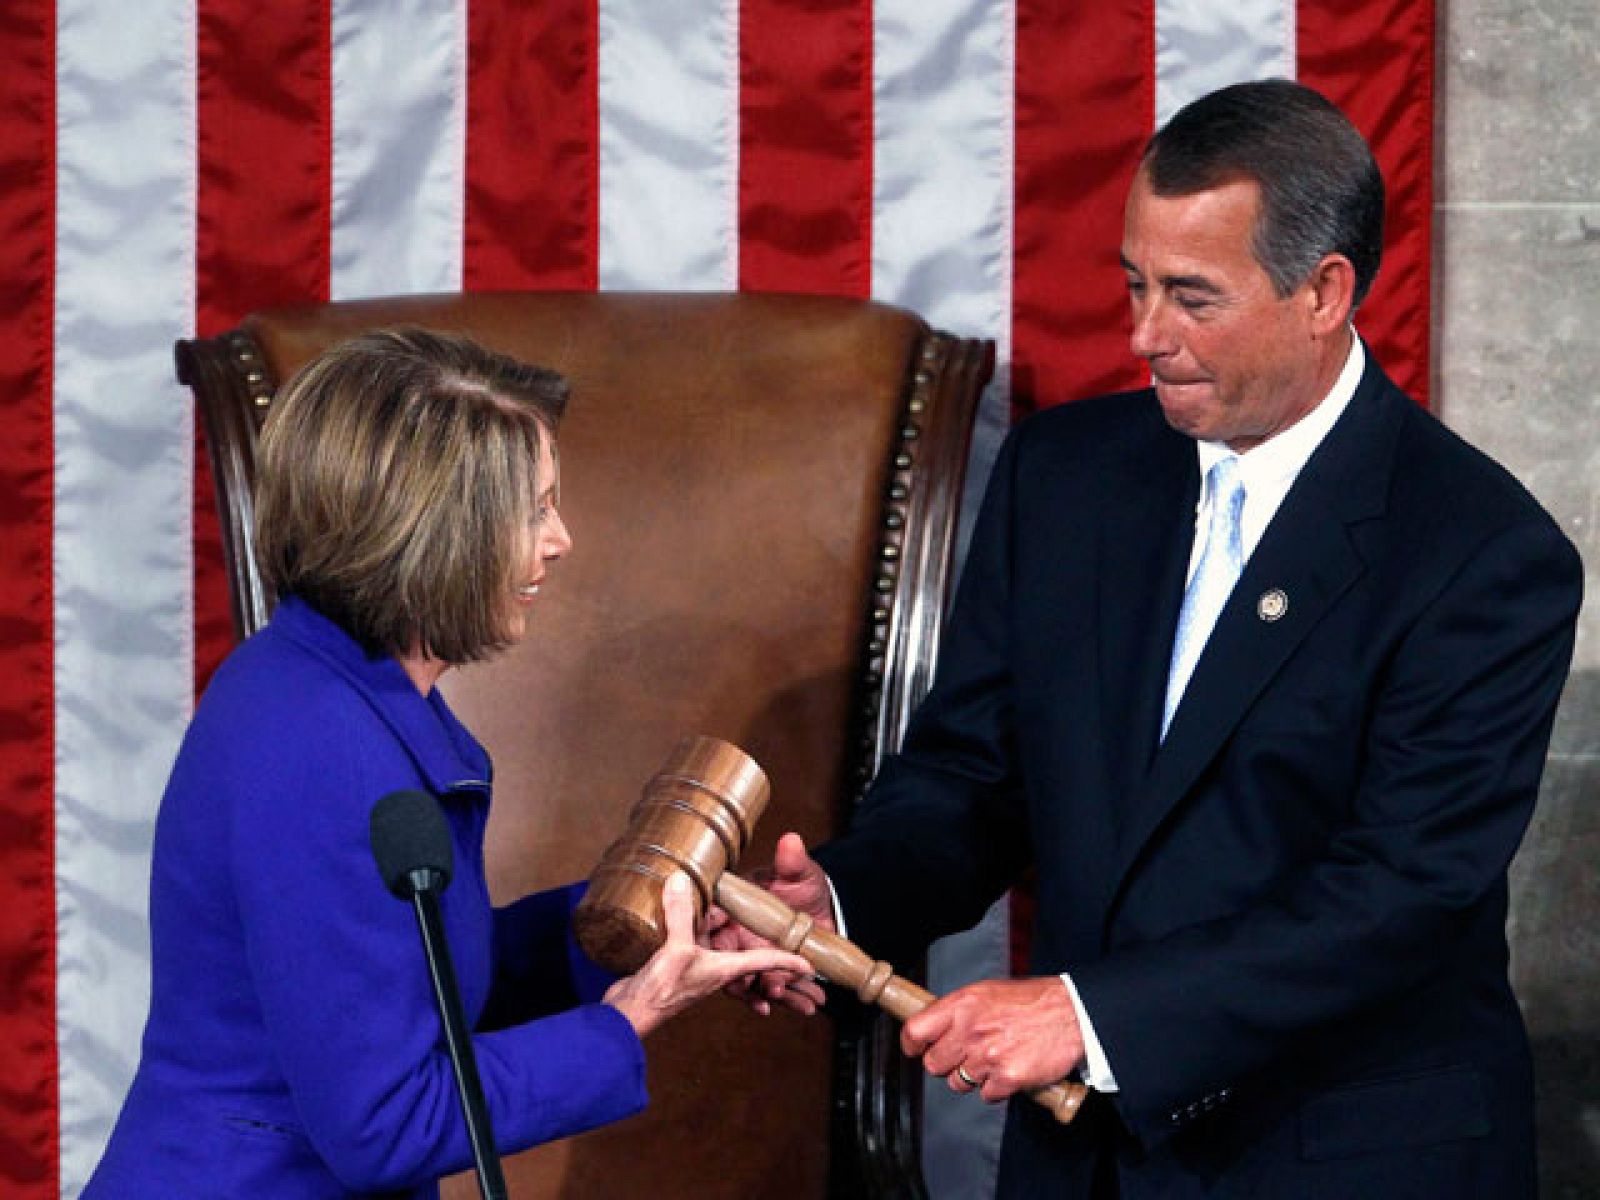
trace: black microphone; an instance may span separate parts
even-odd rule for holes
[[[453,866],[452,842],[447,822],[435,798],[426,792],[411,790],[389,793],[376,803],[370,817],[371,843],[378,870],[387,888],[402,900],[410,900],[417,917],[436,1001],[442,1018],[447,1047],[467,1125],[483,1200],[507,1200],[506,1184],[497,1152],[442,922],[438,896],[449,883]]]

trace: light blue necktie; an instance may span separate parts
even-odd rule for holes
[[[1163,739],[1209,635],[1243,568],[1241,515],[1246,494],[1238,474],[1238,459],[1231,455],[1216,462],[1209,470],[1210,518],[1203,549],[1184,596],[1171,657],[1161,731]]]

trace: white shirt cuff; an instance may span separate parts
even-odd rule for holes
[[[1085,1065],[1082,1071],[1083,1082],[1097,1092],[1112,1093],[1119,1091],[1116,1080],[1088,1013],[1070,976],[1064,972],[1060,977],[1066,986],[1077,1018],[1085,1049]]]
[[[828,884],[830,901],[835,931],[839,937],[848,939],[848,934],[842,911],[836,891],[833,886],[830,878],[823,876]]]

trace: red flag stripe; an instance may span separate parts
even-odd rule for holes
[[[0,1038],[0,1190],[8,1196],[44,1199],[57,1190],[58,1076],[56,1045],[53,771],[55,746],[52,635],[53,426],[52,397],[55,214],[54,5],[48,0],[18,0],[0,9],[0,43],[6,46],[7,65],[0,78],[0,178],[0,264],[0,394],[6,398],[6,436],[0,443],[0,628],[3,632],[7,685],[0,699],[0,866],[11,887],[7,904],[0,907],[0,962],[5,970],[4,1036]]]
[[[276,304],[321,301],[328,297],[331,100],[330,54],[331,18],[328,0],[296,0],[265,6],[246,0],[201,0],[199,8],[198,104],[197,329],[207,337],[231,327],[250,310]]]
[[[871,286],[872,162],[872,12],[870,0],[741,0],[740,86],[739,279],[741,290],[777,290],[868,296]]]
[[[466,182],[463,278],[467,290],[522,288],[593,289],[597,279],[599,214],[597,9],[592,0],[548,0],[536,5],[469,5]]]
[[[197,146],[196,327],[203,337],[232,328],[248,311],[274,304],[322,301],[328,297],[331,97],[330,58],[331,19],[328,0],[301,0],[264,7],[249,0],[201,0],[198,10]],[[234,641],[211,476],[203,449],[197,444],[195,480],[195,671],[200,689]]]
[[[1385,252],[1377,283],[1357,322],[1380,362],[1401,387],[1424,404],[1428,400],[1430,377],[1431,232],[1433,147],[1434,6],[1409,0],[1379,0],[1355,6],[1336,6],[1301,0],[1298,6],[1299,78],[1341,106],[1372,144],[1384,175],[1388,196]]]
[[[1123,202],[1140,150],[1152,131],[1154,104],[1154,18],[1150,0],[1121,0],[1115,3],[1064,5],[1042,0],[1019,0],[1016,46],[1016,121],[1012,379],[1014,409],[1025,412],[1088,395],[1138,385],[1143,376],[1128,351],[1125,289],[1119,262]]]

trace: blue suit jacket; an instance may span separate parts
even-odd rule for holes
[[[1558,696],[1569,664],[1582,569],[1569,542],[1516,481],[1400,394],[1370,359],[1355,398],[1286,497],[1217,623],[1164,743],[1157,744],[1160,712],[1200,482],[1193,442],[1167,428],[1151,392],[1097,399],[1044,413],[1018,426],[1002,451],[980,516],[931,694],[843,840],[817,854],[836,882],[852,933],[876,952],[909,957],[933,937],[968,926],[1030,867],[1038,872],[1033,971],[1071,971],[1121,1087],[1063,1130],[1030,1103],[1012,1104],[1002,1162],[1002,1195],[1087,1195],[1095,1167],[1119,1175],[1123,1196],[1526,1196],[1533,1190],[1531,1070],[1520,1018],[1506,979],[1506,870],[1531,813]]]
[[[369,814],[376,800],[397,789],[423,788],[440,797],[454,840],[455,874],[442,899],[444,921],[469,1020],[479,1022],[474,1045],[498,1146],[507,1153],[626,1116],[645,1104],[642,1048],[625,1017],[596,1000],[606,981],[569,942],[567,916],[578,889],[541,894],[495,912],[485,885],[482,845],[490,798],[488,757],[435,693],[423,698],[394,659],[370,657],[332,622],[290,597],[265,629],[233,653],[208,688],[181,749],[157,820],[151,898],[152,1000],[139,1069],[88,1197],[329,1197],[359,1194],[434,1195],[438,1176],[471,1167],[471,1153],[411,908],[387,893],[370,855]]]

